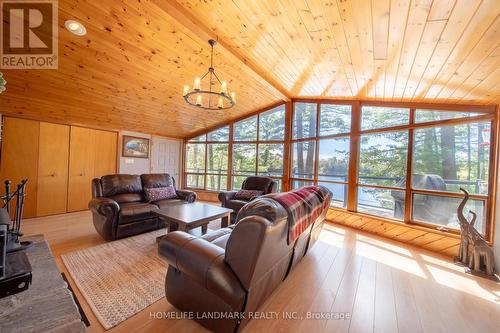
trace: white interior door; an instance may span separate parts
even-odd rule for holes
[[[179,186],[179,170],[180,148],[180,141],[167,139],[159,137],[152,137],[152,152],[151,156],[152,160],[151,165],[151,173],[168,173],[174,177],[177,186]]]

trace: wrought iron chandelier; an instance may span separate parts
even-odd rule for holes
[[[211,47],[211,51],[210,66],[207,71],[203,76],[195,78],[194,85],[192,89],[187,85],[184,86],[183,91],[183,96],[186,102],[191,105],[204,109],[213,110],[223,110],[231,108],[236,105],[236,94],[233,92],[229,93],[228,87],[226,81],[221,81],[215,72],[215,69],[213,65],[213,50],[217,42],[211,38],[208,42]],[[208,83],[203,83],[204,78],[208,78]]]

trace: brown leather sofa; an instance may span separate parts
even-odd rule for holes
[[[247,190],[255,190],[262,191],[263,195],[277,192],[277,182],[273,179],[268,177],[256,176],[250,176],[243,181],[242,185],[242,189]],[[233,213],[231,213],[231,223],[234,223],[237,215],[240,209],[250,201],[236,200],[235,197],[237,191],[224,191],[219,193],[218,197],[222,207],[233,209]]]
[[[255,312],[286,278],[317,240],[322,228],[327,210],[291,244],[287,244],[288,218],[285,209],[277,202],[264,196],[249,203],[241,209],[235,225],[215,231],[198,238],[187,233],[177,231],[167,234],[159,243],[159,253],[165,258],[169,265],[165,284],[167,300],[179,310],[194,313],[194,319],[205,327],[215,332],[236,332],[242,329],[249,321],[248,315],[242,317],[215,319],[207,318],[207,313],[221,313],[228,314]],[[329,205],[331,194],[326,197]]]
[[[176,190],[177,198],[150,202],[145,199],[144,188],[162,187],[171,185],[175,186],[175,180],[168,174],[149,174],[137,175],[115,174],[93,179],[92,184],[92,199],[88,206],[92,213],[95,230],[106,240],[113,240],[157,229],[165,226],[152,210],[170,205],[189,203],[196,200],[196,192]]]

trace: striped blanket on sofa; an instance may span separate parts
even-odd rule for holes
[[[314,223],[319,216],[327,209],[330,203],[331,192],[323,186],[308,186],[294,191],[288,192],[278,193],[267,195],[266,197],[274,199],[284,207],[288,215],[288,244],[293,243],[310,225]]]

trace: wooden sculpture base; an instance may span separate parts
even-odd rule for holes
[[[460,262],[456,256],[454,259],[454,264],[456,265],[464,268],[464,272],[471,275],[484,278],[491,280],[495,282],[500,282],[500,279],[496,274],[492,276],[486,274],[481,271],[475,271],[471,269],[463,263],[461,261]]]

